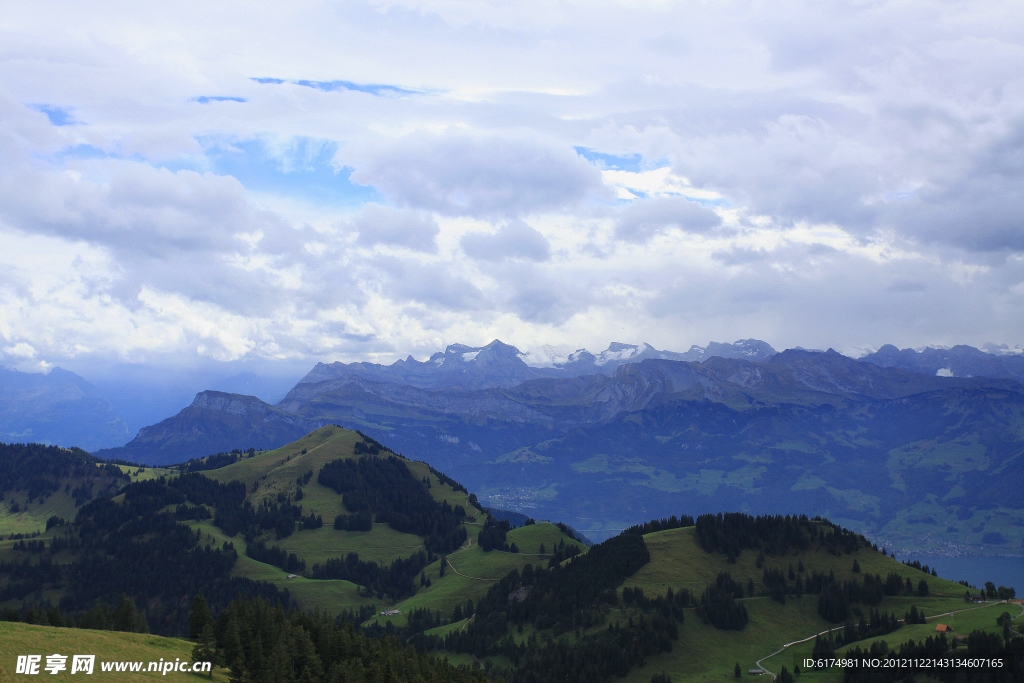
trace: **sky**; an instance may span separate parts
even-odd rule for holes
[[[9,1],[0,20],[0,364],[34,372],[60,365],[90,377],[130,367],[300,373],[319,361],[423,359],[451,342],[479,346],[498,338],[526,350],[546,345],[602,351],[612,340],[678,351],[711,341],[761,338],[776,347],[835,348],[854,355],[881,345],[1024,344],[1024,16],[1017,1],[506,1],[430,0],[258,3],[211,0],[168,3]]]

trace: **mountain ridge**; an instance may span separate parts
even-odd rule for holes
[[[712,357],[703,362],[651,359],[621,365],[611,374],[531,379],[509,388],[427,390],[348,374],[317,382],[300,382],[276,408],[251,397],[203,394],[183,413],[146,433],[130,450],[106,452],[110,456],[146,461],[146,448],[157,446],[161,463],[187,459],[173,449],[186,444],[191,458],[234,447],[257,446],[254,434],[293,434],[310,425],[347,424],[454,475],[484,495],[490,506],[563,520],[579,529],[623,528],[640,519],[669,513],[685,495],[690,515],[715,502],[772,514],[791,512],[791,506],[838,519],[861,532],[907,539],[1008,552],[1024,546],[1024,499],[999,484],[1023,473],[1024,386],[1011,379],[937,376],[881,366],[834,352],[790,349],[763,361]],[[242,422],[262,431],[236,434],[230,447],[224,433]],[[946,495],[942,507],[929,501]],[[451,353],[473,353],[457,346]]]
[[[42,442],[93,450],[118,443],[131,436],[126,425],[107,400],[90,382],[75,373],[56,367],[46,374],[21,372],[13,369],[0,367],[0,442]]]

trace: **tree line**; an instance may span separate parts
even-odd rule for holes
[[[372,639],[360,634],[352,624],[317,612],[302,614],[262,599],[239,596],[213,619],[202,595],[197,595],[193,602],[190,630],[198,641],[193,651],[193,661],[214,661],[230,669],[230,680],[234,683],[275,683],[293,681],[307,683],[363,683],[393,681],[416,683],[484,683],[488,678],[479,670],[458,668],[448,662],[408,648],[392,638]]]
[[[0,595],[4,601],[21,600],[24,607],[29,596],[56,590],[61,596],[57,604],[42,604],[44,610],[58,609],[66,623],[79,623],[90,611],[103,624],[95,609],[97,604],[119,605],[122,592],[138,606],[152,632],[167,635],[181,635],[187,618],[187,605],[181,605],[181,597],[203,589],[216,607],[225,607],[240,592],[289,603],[289,594],[268,583],[232,577],[229,575],[238,555],[230,542],[217,546],[204,543],[202,534],[177,521],[174,512],[162,511],[165,507],[186,502],[177,479],[170,481],[160,479],[129,484],[122,489],[123,503],[116,503],[108,498],[99,498],[80,507],[74,521],[62,528],[63,534],[51,540],[50,550],[70,550],[74,556],[70,562],[58,564],[47,553],[33,554],[37,557],[0,564],[0,571],[7,579]],[[218,483],[208,480],[208,491],[224,491]],[[199,477],[196,473],[181,478]]]
[[[844,683],[893,683],[898,680],[911,681],[916,676],[924,675],[941,683],[1018,683],[1024,670],[1024,637],[1016,636],[1005,638],[993,633],[976,630],[968,635],[965,648],[952,649],[944,634],[928,637],[919,643],[912,640],[905,642],[896,650],[890,650],[884,642],[874,643],[866,650],[858,646],[850,649],[845,656],[853,658],[876,657],[884,659],[895,657],[923,660],[940,657],[961,656],[971,659],[1003,657],[1003,666],[965,667],[848,667],[844,669],[843,678]]]
[[[775,556],[794,550],[802,551],[808,549],[813,541],[831,554],[852,553],[862,546],[870,545],[862,536],[820,518],[809,519],[806,515],[775,515],[753,516],[743,513],[700,514],[695,521],[697,539],[702,549],[708,552],[720,552],[727,555],[732,562],[745,549],[755,549],[766,555]]]
[[[92,498],[98,485],[100,492],[112,492],[131,479],[117,465],[97,458],[78,448],[69,449],[35,443],[0,443],[0,500],[4,500],[2,493],[14,490],[25,491],[30,502],[37,499],[42,500],[63,488],[75,497],[77,506]],[[72,493],[71,481],[80,482]]]

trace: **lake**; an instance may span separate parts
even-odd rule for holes
[[[897,556],[898,560],[917,560],[935,569],[939,577],[955,581],[965,580],[976,587],[983,588],[986,581],[992,581],[997,587],[1001,585],[1016,588],[1018,598],[1024,597],[1024,557],[1010,556],[974,556],[952,557],[917,554]]]

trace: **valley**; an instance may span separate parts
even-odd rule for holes
[[[99,456],[164,465],[230,448],[232,443],[271,449],[327,423],[356,428],[414,459],[423,460],[461,480],[490,505],[538,518],[561,520],[599,541],[643,519],[722,508],[757,514],[820,514],[907,553],[1010,555],[1024,553],[1024,497],[1012,481],[1024,477],[1024,387],[1013,377],[1014,359],[958,350],[964,369],[996,367],[999,377],[943,376],[851,359],[833,351],[773,350],[747,341],[695,361],[648,348],[614,352],[616,363],[531,368],[517,350],[499,342],[480,348],[453,346],[429,362],[400,361],[388,367],[363,363],[318,365],[274,407],[253,398],[206,391],[178,415],[145,429],[126,447],[99,451]]]

